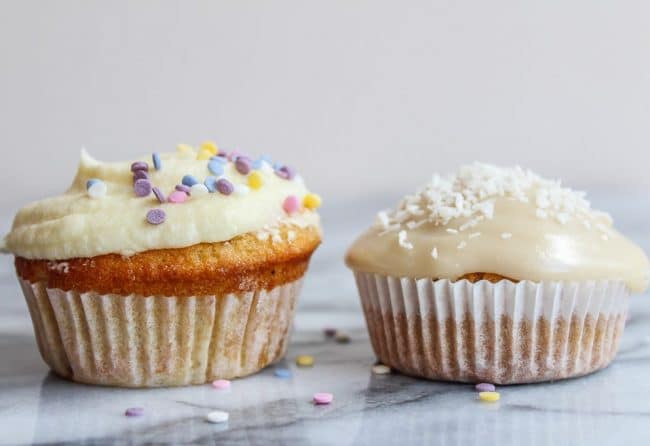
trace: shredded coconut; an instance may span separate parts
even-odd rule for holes
[[[401,201],[395,210],[384,211],[379,214],[377,219],[379,227],[385,232],[402,231],[427,223],[435,225],[446,225],[452,220],[458,218],[469,219],[458,229],[461,231],[477,225],[481,220],[493,218],[495,211],[495,199],[501,197],[525,203],[530,202],[535,204],[537,218],[553,218],[563,224],[576,217],[583,221],[586,216],[601,216],[601,214],[591,210],[589,202],[585,198],[585,193],[563,187],[559,181],[546,180],[529,170],[525,170],[519,167],[505,168],[486,164],[477,163],[460,167],[458,171],[445,177],[435,175],[432,180],[415,194],[407,196]],[[447,232],[454,233],[455,229],[447,228]],[[611,217],[603,213],[602,217],[606,219]]]
[[[438,251],[436,247],[434,247],[431,252],[431,257],[434,259],[438,259]]]
[[[400,246],[406,249],[413,249],[413,245],[407,239],[407,234],[405,230],[403,230],[398,233],[398,242]]]
[[[512,237],[512,233],[502,233],[501,236],[502,239],[510,239]]]

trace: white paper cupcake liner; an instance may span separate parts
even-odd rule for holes
[[[278,360],[284,355],[302,279],[272,289],[220,296],[170,297],[123,296],[114,294],[82,293],[47,288],[43,283],[32,283],[19,279],[29,308],[39,349],[44,360],[58,375],[77,381],[92,384],[135,387],[171,386],[205,383],[215,379],[239,377],[253,373]]]
[[[607,366],[616,354],[627,315],[629,291],[623,282],[611,281],[556,282],[502,281],[495,283],[483,280],[479,282],[402,278],[354,272],[373,348],[380,361],[406,374],[438,380],[508,384],[554,380],[587,374]]]

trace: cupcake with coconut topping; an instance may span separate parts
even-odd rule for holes
[[[307,190],[301,178],[288,166],[273,163],[269,157],[253,159],[239,153],[219,151],[214,143],[207,142],[196,148],[180,144],[176,153],[158,153],[129,162],[107,163],[95,160],[83,152],[75,180],[64,194],[29,205],[18,212],[11,231],[4,239],[5,249],[15,254],[16,270],[30,310],[39,349],[46,363],[60,376],[91,384],[139,387],[197,384],[220,378],[240,377],[257,371],[283,357],[301,282],[311,255],[322,239],[317,209],[321,199]]]
[[[592,209],[584,195],[522,169],[478,164],[465,166],[447,177],[436,176],[416,194],[405,197],[394,210],[379,212],[376,224],[354,242],[346,256],[346,264],[354,271],[374,351],[382,362],[407,374],[431,379],[472,382],[483,381],[506,384],[554,380],[587,374],[608,365],[615,356],[625,323],[629,293],[642,292],[648,287],[649,260],[642,250],[614,229],[610,215]]]

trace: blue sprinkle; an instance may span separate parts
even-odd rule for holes
[[[152,155],[152,159],[154,167],[156,170],[160,170],[162,166],[161,158],[160,157],[159,153],[155,152]]]
[[[217,178],[213,176],[210,176],[205,179],[204,184],[207,188],[210,193],[216,192],[217,188],[217,184],[218,178]]]
[[[199,182],[199,180],[195,177],[192,175],[188,175],[190,174],[183,176],[182,180],[182,184],[183,184],[189,187],[193,186],[194,184],[198,184]]]
[[[274,370],[274,374],[276,377],[283,378],[291,378],[292,374],[290,370],[285,368],[277,368]]]
[[[263,164],[266,161],[261,158],[254,160],[251,165],[252,169],[257,170],[261,169]]]
[[[210,158],[210,161],[215,161],[220,163],[224,165],[228,163],[228,159],[223,156],[217,155]]]
[[[273,161],[271,157],[267,154],[262,154],[259,158],[260,160],[265,161],[271,165],[273,164]]]
[[[213,161],[211,160],[208,164],[208,168],[212,174],[219,176],[219,175],[223,175],[224,171],[224,164],[221,162],[217,161]]]
[[[88,190],[94,184],[101,182],[102,180],[92,178],[94,179],[89,179],[86,183],[86,189]]]

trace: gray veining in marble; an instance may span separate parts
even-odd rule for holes
[[[392,202],[325,207],[326,242],[315,257],[303,294],[286,363],[295,376],[286,380],[275,377],[270,368],[255,376],[234,381],[229,391],[217,391],[208,386],[144,390],[101,388],[66,382],[49,373],[39,357],[33,337],[28,313],[12,272],[11,257],[0,257],[0,444],[68,444],[72,445],[149,444],[317,445],[441,444],[560,445],[644,445],[650,442],[650,306],[649,295],[633,297],[630,318],[617,359],[607,370],[586,377],[556,383],[502,387],[502,400],[496,404],[480,403],[470,385],[428,382],[399,375],[375,376],[369,372],[374,361],[351,276],[340,263],[344,248],[379,206]],[[619,227],[650,251],[650,203],[641,195],[633,201],[600,196],[602,207],[612,210]],[[324,339],[320,329],[332,325],[347,330],[353,341],[345,346]],[[230,421],[225,425],[211,425],[202,420],[206,412],[217,409],[230,412]],[[328,391],[336,395],[333,405],[316,407],[310,401],[313,392]],[[296,369],[292,361],[298,353],[315,355],[317,364],[311,369]],[[123,417],[125,407],[144,406],[147,414],[141,418]]]

